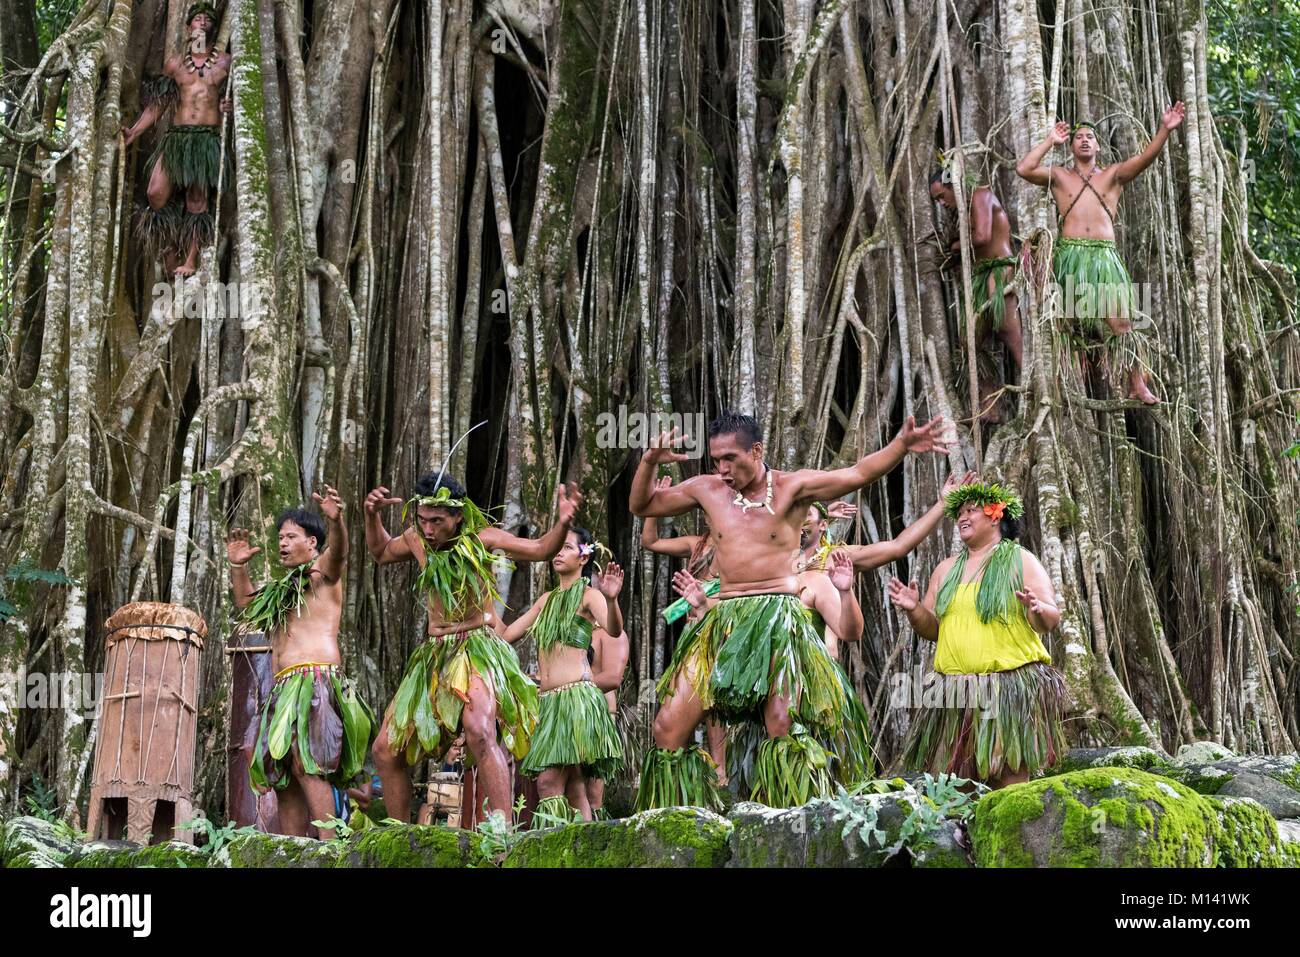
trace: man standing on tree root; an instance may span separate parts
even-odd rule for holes
[[[396,537],[389,536],[378,513],[385,506],[402,503],[383,486],[370,491],[365,501],[367,549],[379,564],[416,561],[421,569],[414,588],[428,608],[427,639],[408,660],[399,688],[385,715],[373,754],[390,816],[405,822],[410,816],[411,784],[407,769],[425,757],[441,758],[462,731],[491,811],[511,818],[512,778],[502,743],[517,760],[526,755],[538,718],[538,688],[522,672],[515,650],[494,630],[495,603],[500,600],[495,581],[495,550],[516,561],[540,562],[552,559],[564,544],[582,498],[578,490],[559,486],[558,522],[540,539],[522,538],[493,526],[454,478],[430,472],[418,480],[415,496],[405,504],[402,521],[415,520]]]
[[[941,417],[918,429],[910,416],[902,432],[887,447],[842,470],[777,472],[764,463],[761,428],[752,416],[726,413],[709,425],[709,452],[718,469],[669,488],[656,488],[657,465],[687,460],[672,448],[682,441],[673,430],[659,435],[640,461],[631,492],[630,509],[638,517],[679,515],[697,506],[705,511],[713,535],[722,584],[717,603],[682,635],[659,685],[661,706],[654,725],[656,747],[646,753],[637,802],[638,809],[678,805],[719,806],[715,770],[704,750],[686,747],[690,735],[705,713],[713,712],[728,722],[758,721],[768,734],[755,755],[754,778],[767,794],[811,792],[811,796],[829,796],[824,751],[817,741],[837,737],[853,716],[848,698],[855,691],[843,683],[799,598],[792,562],[809,505],[815,500],[838,498],[883,476],[909,452],[944,451]]]
[[[275,683],[264,703],[250,769],[250,782],[259,790],[277,789],[281,829],[288,835],[311,836],[310,822],[329,820],[335,808],[332,784],[344,789],[357,782],[375,734],[375,716],[342,673],[338,638],[343,605],[343,585],[348,539],[343,519],[344,506],[335,490],[325,485],[325,495],[313,494],[330,529],[314,513],[291,508],[278,517],[279,561],[289,572],[254,591],[245,566],[261,549],[250,546],[248,530],[233,528],[226,546],[240,630],[264,633],[271,642]],[[327,838],[333,831],[321,828]]]
[[[197,2],[186,11],[187,45],[184,55],[167,59],[162,75],[144,83],[141,91],[145,107],[137,121],[123,132],[127,148],[167,111],[175,110],[173,121],[149,159],[148,206],[137,214],[136,237],[156,255],[161,255],[168,272],[188,277],[197,271],[199,249],[214,242],[215,228],[210,202],[218,183],[222,163],[220,129],[222,113],[230,109],[229,101],[218,97],[229,72],[231,55],[212,50],[216,34],[215,8],[205,2]],[[182,206],[172,202],[174,192],[183,191]]]
[[[1032,149],[1017,165],[1017,175],[1036,185],[1050,187],[1058,212],[1059,237],[1054,254],[1055,281],[1078,318],[1093,323],[1092,333],[1100,334],[1111,347],[1131,332],[1137,309],[1131,277],[1118,255],[1115,240],[1117,202],[1125,186],[1153,163],[1172,131],[1182,123],[1186,112],[1181,100],[1164,112],[1159,130],[1143,152],[1107,168],[1097,166],[1098,144],[1094,125],[1083,121],[1072,129],[1064,122],[1057,122],[1042,143]],[[1128,396],[1151,405],[1160,401],[1148,386],[1146,371],[1136,351],[1128,371]],[[1074,168],[1040,165],[1049,151],[1069,141],[1074,159]],[[1095,320],[1104,318],[1105,330]]]
[[[977,340],[981,346],[992,332],[1005,344],[1018,370],[1022,367],[1023,346],[1017,294],[1011,284],[1017,271],[1010,224],[1004,208],[989,186],[976,186],[969,196],[969,220],[974,260],[971,307],[976,319]],[[932,198],[951,211],[957,208],[956,194],[951,182],[951,169],[937,170],[932,176],[929,187]],[[991,391],[990,377],[981,367],[979,409],[984,421],[991,421],[994,415],[988,395]],[[960,238],[952,243],[952,251],[960,251]]]

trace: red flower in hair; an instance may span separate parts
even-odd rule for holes
[[[984,505],[983,512],[995,521],[1000,521],[1003,516],[1005,508],[1005,503],[999,502]]]

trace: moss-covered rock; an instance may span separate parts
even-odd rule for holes
[[[1275,819],[1300,819],[1300,791],[1272,776],[1250,772],[1245,772],[1236,775],[1219,790],[1218,794],[1224,797],[1247,798],[1257,802]]]
[[[1046,777],[1096,767],[1123,767],[1150,770],[1165,763],[1165,758],[1158,752],[1146,746],[1128,746],[1124,747],[1090,748],[1076,748],[1068,750],[1057,764],[1044,772]]]
[[[1276,822],[1279,834],[1280,851],[1286,867],[1300,868],[1300,821],[1285,820]]]
[[[93,841],[77,847],[66,859],[65,866],[79,868],[202,868],[207,866],[208,858],[203,851],[187,843],[175,841],[142,847],[131,842],[119,841]]]
[[[731,854],[732,822],[709,811],[697,808],[668,808],[642,812],[626,819],[572,824],[528,833],[512,848],[503,863],[504,867],[577,867],[600,868],[652,867],[686,867],[707,868],[725,866]]]
[[[65,859],[75,850],[75,843],[53,823],[36,817],[17,817],[0,824],[0,866],[7,868],[46,868],[63,867]]]
[[[1171,763],[1176,767],[1182,767],[1201,764],[1210,764],[1228,758],[1235,757],[1234,752],[1220,744],[1210,741],[1199,741],[1180,746]]]
[[[1276,821],[1262,805],[1248,798],[1216,797],[1208,799],[1218,812],[1220,826],[1217,842],[1217,864],[1221,867],[1262,867],[1271,868],[1292,866],[1288,859],[1290,855],[1282,846]]]
[[[973,868],[974,864],[971,858],[968,838],[963,827],[956,820],[945,820],[930,836],[930,840],[920,849],[914,852],[912,863],[913,868]]]
[[[979,800],[969,830],[977,866],[1012,867],[1043,866],[1075,867],[1207,867],[1215,865],[1220,827],[1215,807],[1205,798],[1183,784],[1134,768],[1094,768],[1006,787]]]
[[[349,840],[334,866],[344,867],[423,868],[459,868],[478,863],[477,846],[482,839],[477,833],[460,829],[437,826],[416,825],[410,826],[392,825],[367,830]]]
[[[1295,790],[1300,791],[1300,756],[1292,754],[1274,755],[1229,756],[1203,764],[1184,759],[1183,763],[1154,767],[1152,771],[1181,782],[1203,794],[1217,794],[1239,775],[1250,774],[1267,776]]]
[[[335,867],[344,849],[343,842],[314,840],[310,838],[258,833],[239,835],[215,853],[209,867],[248,868],[326,868]]]
[[[881,867],[891,860],[885,849],[896,843],[904,823],[913,810],[915,793],[909,789],[892,793],[864,795],[848,799],[853,811],[851,816],[830,802],[814,802],[797,808],[779,809],[748,802],[737,804],[729,814],[733,826],[730,867]],[[893,864],[904,867],[909,856],[905,853],[892,859]],[[872,828],[884,834],[866,839]]]

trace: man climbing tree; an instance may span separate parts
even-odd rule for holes
[[[972,278],[972,310],[976,316],[978,341],[982,345],[993,333],[1005,344],[1017,368],[1022,366],[1022,337],[1017,294],[1011,286],[1016,264],[1012,243],[1011,225],[1002,204],[989,186],[977,186],[969,196],[969,220],[975,261]],[[931,197],[950,210],[957,209],[957,197],[951,181],[951,170],[939,169],[931,176],[929,188]],[[986,420],[991,419],[993,410],[989,407],[990,378],[981,364],[979,408]],[[960,250],[960,238],[951,244],[954,251]]]
[[[145,108],[136,122],[124,131],[124,142],[127,147],[167,112],[175,110],[174,123],[167,129],[149,160],[148,205],[137,214],[136,235],[154,255],[161,256],[168,272],[185,277],[196,272],[199,247],[213,243],[215,230],[210,201],[220,177],[221,157],[220,129],[221,113],[230,110],[229,100],[219,99],[221,87],[229,73],[231,55],[212,50],[216,34],[216,10],[207,2],[197,2],[186,11],[187,45],[185,54],[166,60],[162,75],[144,83]],[[172,201],[177,190],[184,194],[180,204]]]
[[[1131,332],[1135,306],[1132,281],[1116,249],[1115,228],[1119,225],[1115,209],[1125,185],[1150,166],[1173,130],[1183,122],[1186,110],[1181,100],[1165,110],[1160,128],[1143,152],[1107,168],[1097,166],[1098,146],[1094,124],[1084,121],[1071,128],[1064,121],[1056,123],[1046,138],[1019,162],[1016,173],[1033,184],[1050,187],[1058,210],[1058,227],[1060,232],[1053,263],[1056,281],[1071,302],[1080,302],[1077,318],[1087,320],[1104,318],[1110,334],[1105,337],[1113,341]],[[1136,355],[1128,372],[1129,396],[1150,405],[1160,401],[1147,385],[1147,374]],[[1039,166],[1048,152],[1055,146],[1070,142],[1075,168]]]

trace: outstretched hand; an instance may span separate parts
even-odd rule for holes
[[[830,519],[850,519],[855,517],[859,512],[858,506],[841,500],[837,500],[829,505],[827,509],[827,514]]]
[[[328,485],[324,485],[325,495],[313,492],[312,497],[318,504],[323,517],[332,522],[341,521],[345,506],[337,490]]]
[[[376,514],[383,508],[388,506],[402,503],[401,498],[391,497],[389,487],[380,486],[370,491],[367,495],[363,506],[366,513],[372,515]]]
[[[915,453],[933,452],[946,454],[950,444],[943,436],[947,424],[942,415],[938,415],[925,425],[918,427],[913,416],[909,416],[900,434],[903,443],[908,452]]]
[[[1062,145],[1068,142],[1071,136],[1070,125],[1064,121],[1058,121],[1052,129],[1049,135],[1051,142],[1055,145]]]
[[[853,587],[854,579],[854,569],[852,560],[844,550],[838,549],[830,553],[828,568],[828,576],[831,583],[838,591],[847,591]]]
[[[1014,593],[1029,614],[1039,614],[1054,606],[1036,594],[1031,587],[1027,586],[1022,590]]]
[[[1184,103],[1180,100],[1170,107],[1165,110],[1162,117],[1164,128],[1167,130],[1172,130],[1180,126],[1185,118],[1186,112]]]
[[[707,598],[699,581],[688,571],[683,569],[674,573],[673,580],[673,586],[676,593],[685,598],[691,606],[698,609],[706,604]]]
[[[675,451],[676,447],[684,443],[686,436],[678,434],[678,429],[674,426],[671,430],[662,432],[652,440],[645,453],[646,459],[653,464],[658,464],[688,461],[690,457],[684,453]]]
[[[624,571],[617,563],[610,561],[595,576],[594,584],[600,593],[610,600],[616,599],[621,590],[624,580]]]
[[[252,546],[249,538],[250,534],[248,530],[243,528],[233,528],[230,533],[226,544],[228,562],[232,565],[244,565],[262,550],[258,547]]]
[[[888,592],[890,600],[894,605],[905,612],[914,610],[920,602],[920,593],[918,585],[915,579],[906,585],[895,576],[888,584]]]
[[[575,520],[582,501],[582,495],[576,484],[570,483],[566,486],[563,482],[557,485],[558,506],[557,519],[560,525],[571,526]]]

